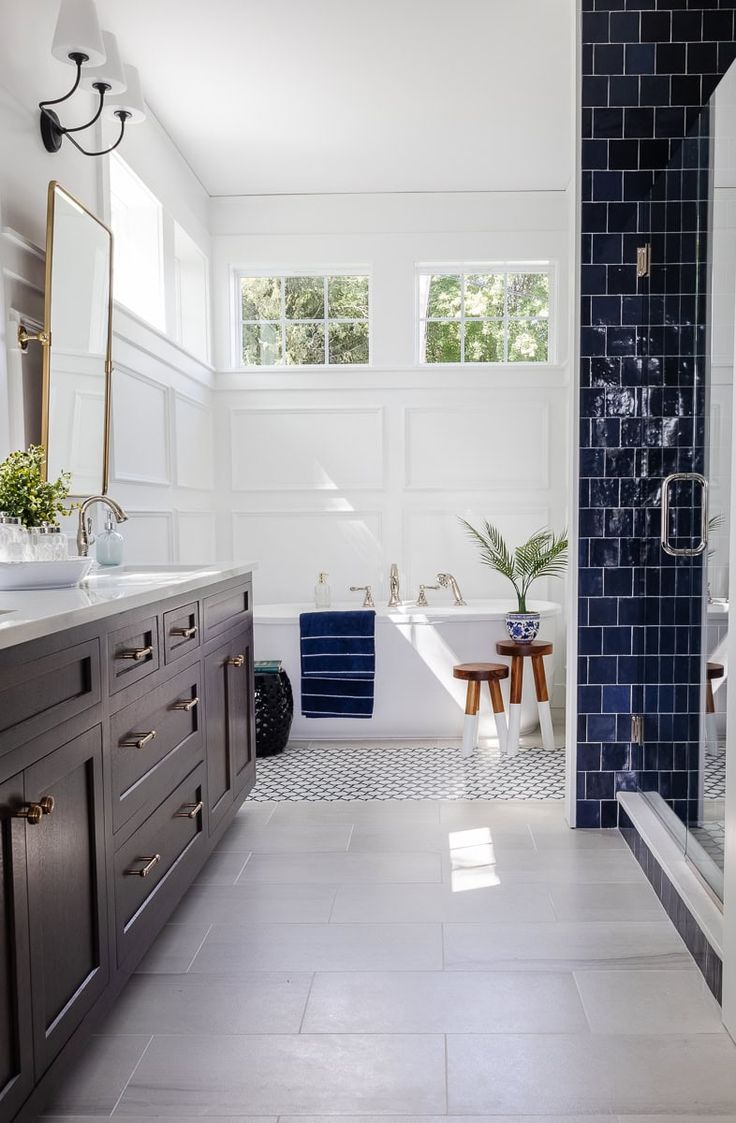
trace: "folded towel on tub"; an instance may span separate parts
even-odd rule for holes
[[[373,713],[375,669],[375,612],[368,610],[309,612],[300,614],[302,716],[314,718],[371,718]]]

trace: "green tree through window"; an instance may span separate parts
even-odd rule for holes
[[[369,346],[369,277],[361,275],[316,275],[244,276],[240,280],[241,331],[242,361],[245,366],[369,364]]]
[[[550,278],[548,272],[499,270],[475,273],[421,272],[419,276],[420,314],[420,361],[427,363],[543,363],[549,361]]]

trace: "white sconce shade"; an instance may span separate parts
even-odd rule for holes
[[[128,123],[135,124],[144,121],[146,117],[146,110],[138,71],[135,67],[125,64],[123,68],[126,86],[125,92],[106,98],[103,116],[108,119],[116,120],[115,113],[123,111],[129,114]]]
[[[91,89],[95,83],[103,83],[110,87],[107,96],[120,94],[125,91],[126,85],[124,71],[117,44],[116,37],[110,32],[103,30],[102,36],[106,57],[106,61],[100,66],[91,67],[85,66],[83,71],[82,88]]]
[[[96,10],[94,0],[62,0],[52,46],[52,56],[64,62],[69,62],[72,54],[80,54],[86,56],[86,65],[99,66],[105,62],[105,50]]]

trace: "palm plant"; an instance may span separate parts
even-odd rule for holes
[[[526,596],[533,582],[542,577],[561,577],[566,570],[568,541],[566,532],[558,534],[547,528],[540,529],[514,551],[510,550],[499,529],[485,520],[481,532],[465,520],[460,519],[468,534],[480,551],[482,562],[509,580],[516,592],[519,613],[527,613]]]

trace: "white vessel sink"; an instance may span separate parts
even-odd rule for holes
[[[62,560],[4,563],[0,563],[0,591],[67,588],[76,586],[85,578],[93,564],[93,559],[84,557],[75,557]]]

